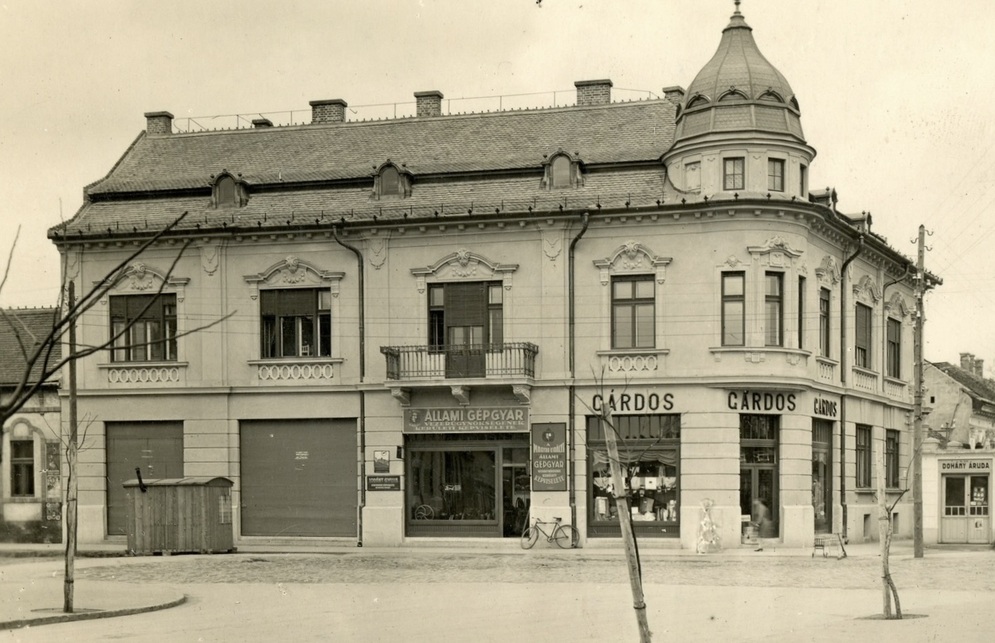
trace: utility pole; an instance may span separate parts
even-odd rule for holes
[[[74,566],[76,550],[77,534],[78,468],[77,464],[78,450],[77,374],[76,369],[76,321],[74,315],[68,323],[68,342],[69,358],[68,362],[69,378],[69,434],[66,446],[67,466],[67,483],[64,519],[66,523],[66,538],[64,584],[64,599],[63,612],[74,613]],[[75,283],[71,280],[68,285],[68,314],[75,315]]]
[[[917,268],[915,284],[915,300],[916,306],[914,336],[914,401],[912,465],[913,469],[913,524],[914,558],[924,557],[923,538],[923,493],[922,470],[923,418],[923,359],[924,297],[926,285],[924,265],[925,241],[925,226],[920,224],[918,234]]]

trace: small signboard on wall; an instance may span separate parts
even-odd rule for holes
[[[532,491],[563,491],[567,489],[566,427],[565,423],[544,423],[532,425],[531,455]]]
[[[400,476],[382,475],[367,476],[367,491],[401,491]]]

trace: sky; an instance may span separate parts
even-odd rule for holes
[[[0,270],[20,229],[0,307],[53,305],[58,291],[58,254],[45,232],[80,209],[84,186],[103,177],[145,127],[144,112],[170,111],[181,128],[232,126],[265,115],[276,123],[310,121],[310,100],[341,98],[349,103],[349,120],[408,113],[416,91],[441,90],[449,110],[465,111],[572,102],[575,81],[610,78],[615,99],[661,96],[663,87],[688,85],[714,52],[734,7],[732,0],[299,0],[173,0],[167,3],[126,0],[0,0]],[[785,75],[799,100],[806,140],[819,152],[810,169],[810,188],[835,187],[841,212],[872,214],[872,229],[913,260],[919,225],[927,229],[925,267],[944,282],[926,297],[925,358],[956,363],[965,351],[985,360],[987,376],[995,374],[995,269],[990,252],[995,242],[995,54],[990,0],[743,0],[741,9],[764,56]]]

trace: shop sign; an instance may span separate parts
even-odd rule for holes
[[[382,475],[373,475],[366,478],[368,491],[401,491],[400,476]]]
[[[405,410],[403,432],[408,433],[481,433],[504,432],[528,432],[528,410],[524,408],[508,407],[442,407],[440,408],[413,408]]]
[[[532,471],[532,491],[563,491],[567,490],[566,481],[566,425],[562,423],[547,423],[532,425],[531,465]]]
[[[838,401],[836,400],[827,399],[817,396],[814,398],[813,409],[814,414],[831,418],[836,418],[838,411]]]
[[[614,413],[627,413],[632,412],[636,413],[669,411],[674,409],[674,397],[673,393],[657,392],[638,392],[628,391],[616,393],[613,388],[607,396],[600,393],[593,396],[591,400],[591,410],[597,413],[601,413],[605,405]]]
[[[940,465],[942,471],[948,472],[952,471],[961,472],[972,472],[991,471],[992,465],[991,460],[949,460],[947,461],[941,461]]]
[[[780,412],[787,411],[795,411],[797,406],[796,401],[796,395],[792,393],[785,393],[754,391],[729,391],[728,396],[728,408],[732,410],[745,411],[776,411]]]

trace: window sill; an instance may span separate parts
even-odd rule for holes
[[[620,349],[616,349],[600,350],[596,352],[597,355],[602,356],[643,355],[666,355],[670,353],[670,349],[664,348],[644,348]]]
[[[170,368],[168,367],[184,368],[188,366],[188,362],[172,361],[120,361],[122,362],[101,363],[97,364],[97,368],[101,369],[130,368]]]
[[[867,487],[854,488],[854,492],[858,494],[864,494],[871,495],[876,493],[876,489]],[[892,487],[887,487],[885,491],[886,494],[896,494],[903,493],[903,489]]]
[[[886,375],[883,379],[884,379],[885,383],[901,387],[909,386],[908,382],[902,379]]]
[[[344,362],[344,358],[334,357],[319,357],[305,356],[303,357],[291,357],[265,358],[252,360],[248,360],[247,364],[254,365],[283,364],[293,363],[326,364],[336,364]]]
[[[829,366],[835,367],[839,365],[839,361],[826,356],[821,355],[817,355],[816,360],[820,363],[825,364]]]
[[[708,348],[712,354],[718,356],[725,354],[734,355],[743,355],[746,361],[756,363],[765,361],[767,355],[783,355],[788,364],[795,365],[802,361],[807,361],[812,354],[809,350],[771,346],[754,347],[750,346],[719,346]]]

